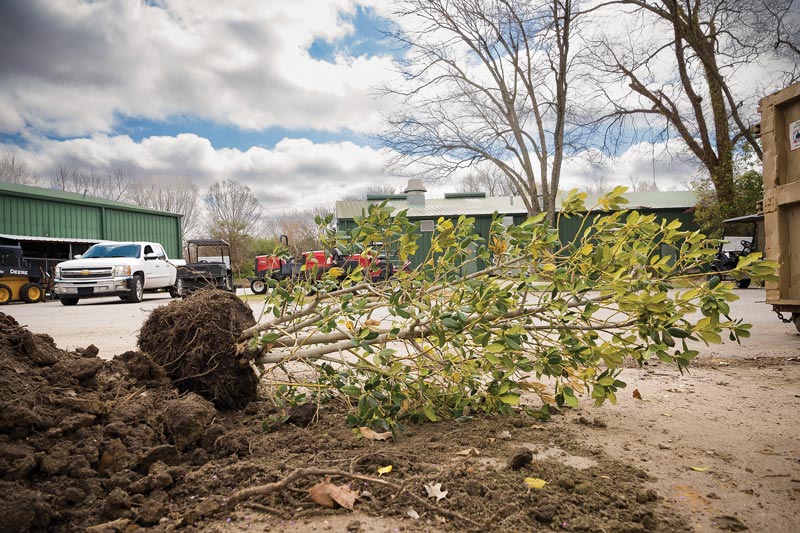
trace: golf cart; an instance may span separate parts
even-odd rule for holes
[[[737,287],[743,289],[749,287],[752,279],[732,276],[725,273],[736,267],[740,258],[760,249],[758,241],[759,227],[763,225],[763,214],[755,214],[723,220],[723,236],[715,258],[711,265],[711,271],[716,273],[723,280],[730,280],[735,281]]]

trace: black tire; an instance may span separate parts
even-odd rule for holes
[[[267,290],[267,286],[266,282],[262,279],[256,279],[251,281],[250,285],[251,291],[255,294],[265,294]]]
[[[73,306],[78,304],[79,298],[69,297],[60,297],[60,301],[62,305],[67,306]]]
[[[736,286],[741,289],[745,289],[749,287],[751,282],[751,279],[747,278],[743,279],[740,279],[736,281]]]
[[[12,292],[10,287],[4,284],[0,284],[0,305],[4,305],[10,303],[12,299]]]
[[[793,321],[795,326],[799,333],[800,333],[800,313],[793,313],[792,316]]]
[[[132,279],[132,287],[130,292],[126,299],[130,303],[138,303],[142,301],[144,292],[143,285],[143,280],[141,274],[135,274]]]
[[[43,289],[38,284],[34,283],[26,283],[21,287],[20,292],[20,298],[27,303],[35,303],[41,301],[43,298]]]
[[[182,284],[182,280],[178,279],[177,281],[176,279],[176,284],[168,289],[169,293],[172,298],[177,298],[181,297]]]

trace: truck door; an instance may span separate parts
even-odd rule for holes
[[[164,259],[164,252],[157,245],[144,245],[144,257],[145,281],[144,288],[148,289],[162,287],[169,284],[169,272],[167,271]],[[161,258],[148,258],[155,254],[155,255]]]

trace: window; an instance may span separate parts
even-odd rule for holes
[[[435,224],[433,220],[422,220],[420,224],[420,231],[423,232],[433,232],[435,227]]]
[[[502,224],[508,228],[514,225],[514,220],[513,216],[504,216],[502,219]]]
[[[91,247],[82,257],[85,258],[100,258],[123,257],[128,257],[135,258],[139,257],[140,247],[139,245],[131,244],[120,245],[116,244],[98,244]]]

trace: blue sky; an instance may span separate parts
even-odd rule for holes
[[[120,116],[115,119],[114,133],[127,135],[137,142],[152,136],[174,136],[180,133],[191,132],[208,139],[215,148],[235,148],[243,150],[253,147],[273,148],[283,138],[306,138],[318,143],[345,141],[376,147],[377,143],[368,136],[345,127],[335,131],[318,130],[307,128],[292,129],[276,126],[258,130],[243,129],[231,124],[220,123],[190,115],[168,117],[162,121],[130,116]],[[315,39],[307,49],[311,58],[335,64],[337,54],[352,57],[392,56],[394,51],[384,32],[392,27],[390,21],[376,13],[374,8],[356,5],[354,14],[343,15],[343,20],[353,25],[354,31],[337,40]]]
[[[183,0],[144,3],[137,0],[87,2],[82,0],[0,2],[0,144],[17,149],[44,185],[59,166],[66,163],[99,172],[120,168],[136,177],[189,177],[202,189],[219,180],[233,177],[251,187],[263,201],[286,207],[332,202],[334,195],[358,194],[371,185],[394,179],[384,169],[385,158],[372,138],[380,129],[387,104],[375,97],[375,88],[394,75],[394,51],[382,32],[391,24],[381,13],[389,5],[381,0],[297,0],[290,2]]]
[[[362,194],[373,185],[388,184],[402,191],[408,177],[393,176],[385,166],[391,156],[372,139],[385,128],[384,117],[395,109],[396,101],[376,96],[378,87],[398,83],[397,52],[382,31],[393,29],[391,0],[294,0],[290,1],[214,0],[163,0],[155,3],[136,0],[23,0],[0,2],[0,149],[15,149],[43,185],[65,164],[103,173],[121,169],[137,179],[189,177],[202,191],[216,181],[233,178],[251,187],[269,210],[331,204],[339,197]],[[612,163],[606,154],[599,155],[615,183],[628,183],[629,177],[652,177],[654,154],[664,154],[666,146],[639,142],[623,145]],[[697,163],[668,156],[656,166],[662,188],[679,187],[697,174]],[[560,185],[565,189],[583,185],[597,171],[583,159],[566,162]],[[428,185],[433,195],[456,188],[456,183]]]

